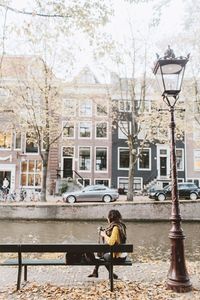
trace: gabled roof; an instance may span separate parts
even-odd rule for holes
[[[100,83],[94,74],[88,66],[85,66],[79,73],[78,75],[74,77],[73,81],[74,83],[85,84],[96,84]]]

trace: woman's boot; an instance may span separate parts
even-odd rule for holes
[[[98,266],[95,266],[95,267],[93,271],[90,275],[87,276],[90,277],[98,278]]]

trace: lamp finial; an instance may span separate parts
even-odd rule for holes
[[[174,51],[170,48],[170,45],[168,45],[168,49],[165,51],[164,55],[164,59],[170,58],[168,59],[174,59],[175,57]]]

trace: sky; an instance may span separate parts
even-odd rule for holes
[[[126,2],[125,4],[123,0],[113,0],[113,6],[115,13],[108,24],[102,29],[107,33],[112,34],[114,40],[124,43],[129,40],[130,34],[130,23],[132,24],[134,33],[142,38],[148,34],[148,26],[153,14],[153,5],[151,1],[147,4],[143,3],[136,5],[131,5]],[[173,0],[163,9],[160,23],[158,27],[154,28],[151,42],[153,52],[163,53],[164,51],[161,41],[166,40],[166,49],[168,44],[170,44],[171,38],[177,32],[181,31],[181,25],[184,15],[184,0]],[[77,44],[81,47],[75,47],[74,51],[76,59],[76,62],[73,66],[72,74],[76,74],[80,69],[87,65],[94,69],[98,70],[98,62],[93,59],[92,49],[85,40],[82,34],[77,33],[74,37]],[[23,44],[23,40],[18,39],[18,40],[13,39],[11,40],[6,39],[5,47],[5,51],[10,54],[31,54]],[[7,13],[7,23],[11,24],[15,22],[19,23],[23,21],[23,16],[12,12]],[[11,2],[11,6],[20,9],[28,6],[29,0],[16,0]],[[3,18],[1,17],[1,38],[2,40],[2,34]],[[62,70],[58,76],[62,76],[63,71]],[[174,49],[175,53],[181,49]],[[2,10],[1,16],[6,12]],[[105,60],[105,64],[109,64],[109,62]],[[110,69],[114,66],[110,65]],[[71,42],[73,43],[73,38]]]

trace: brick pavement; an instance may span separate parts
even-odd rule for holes
[[[28,271],[28,281],[27,285],[30,283],[35,282],[41,285],[48,283],[59,286],[70,286],[77,287],[92,286],[96,282],[104,280],[108,278],[108,274],[107,270],[103,267],[100,268],[99,273],[99,278],[97,279],[87,277],[90,273],[94,267],[65,266],[67,267],[45,267],[30,267]],[[119,277],[119,280],[125,281],[142,282],[147,282],[151,285],[152,282],[163,282],[166,280],[168,268],[168,263],[164,262],[157,263],[153,262],[151,263],[135,263],[130,267],[117,266],[114,268]],[[0,294],[4,291],[12,288],[16,286],[17,271],[17,267],[4,267],[0,266]],[[200,273],[193,272],[190,276],[194,288],[199,291],[199,300],[200,298]],[[184,298],[176,298],[179,299],[183,299],[188,300],[193,299],[193,292],[188,292],[190,293],[184,294]]]

